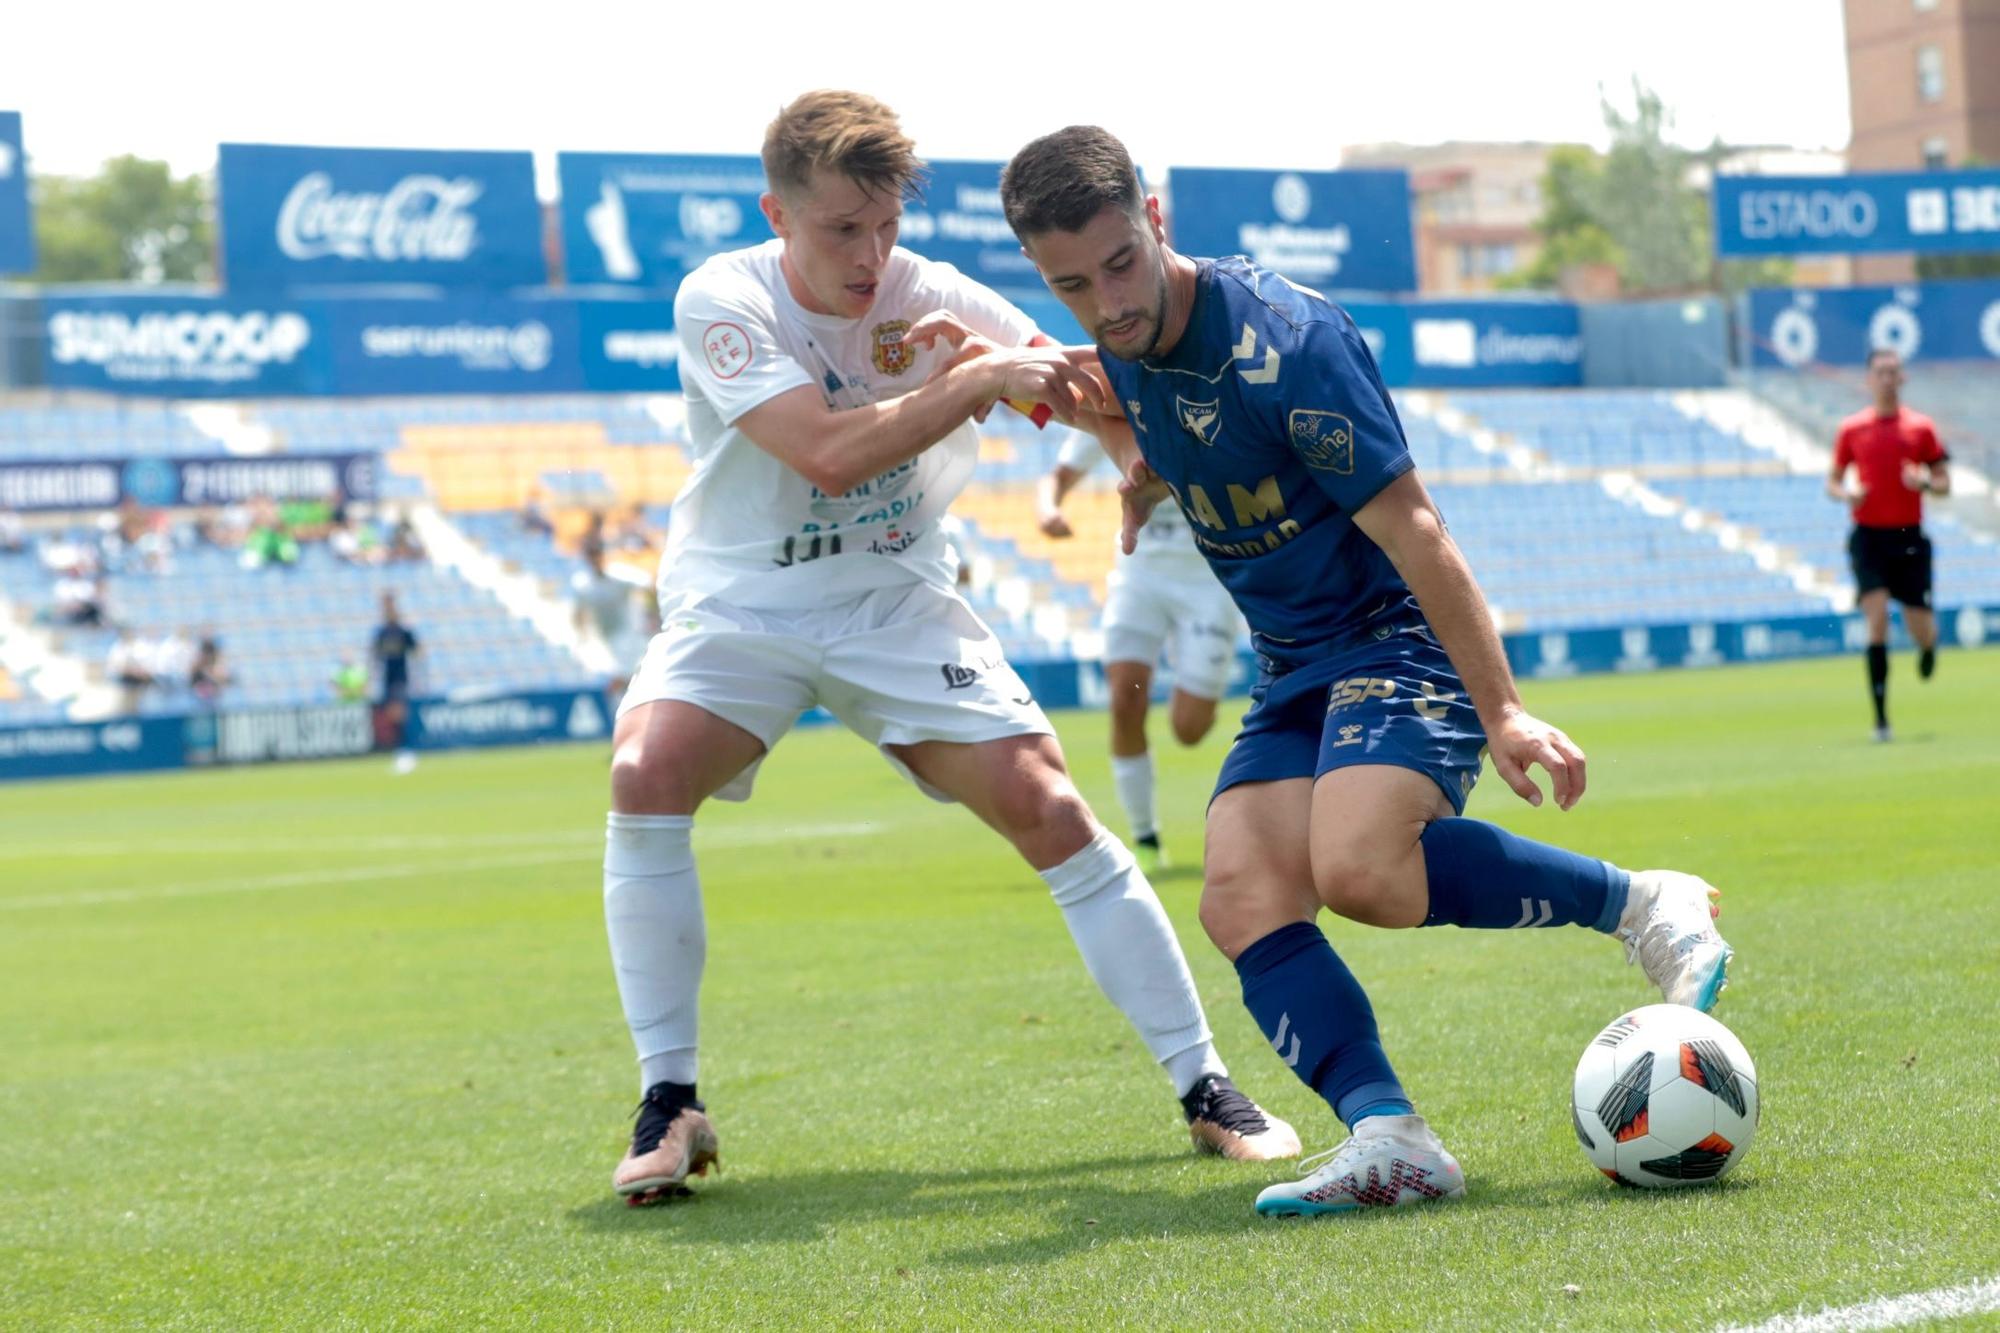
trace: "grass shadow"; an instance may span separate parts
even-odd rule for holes
[[[1395,1226],[1399,1210],[1374,1211],[1316,1222],[1261,1218],[1251,1208],[1257,1189],[1286,1175],[1284,1163],[1257,1168],[1213,1159],[1192,1164],[1211,1177],[1192,1188],[1180,1170],[1170,1179],[1157,1168],[1190,1166],[1183,1153],[1159,1153],[1016,1167],[955,1170],[883,1169],[788,1172],[734,1182],[724,1178],[702,1181],[689,1194],[658,1206],[636,1210],[609,1196],[570,1209],[569,1220],[582,1229],[673,1244],[740,1245],[821,1241],[847,1227],[888,1223],[900,1226],[949,1219],[961,1232],[968,1220],[996,1213],[990,1239],[940,1249],[924,1262],[966,1267],[1046,1263],[1114,1240],[1192,1235],[1250,1236],[1281,1225]],[[1566,1175],[1562,1180],[1489,1188],[1474,1180],[1467,1198],[1448,1205],[1454,1210],[1574,1208],[1593,1188]],[[1023,1224],[1022,1212],[1038,1220]]]

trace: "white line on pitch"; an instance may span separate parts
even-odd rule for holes
[[[148,902],[218,894],[260,892],[316,885],[334,885],[442,873],[456,876],[471,872],[556,864],[585,865],[600,842],[593,841],[557,851],[464,861],[396,863],[305,871],[246,878],[201,881],[130,888],[92,889],[0,900],[0,912]],[[865,822],[792,825],[780,831],[760,824],[696,835],[696,849],[766,844],[776,839],[860,837],[880,833],[899,821],[881,820]],[[267,849],[282,854],[293,849],[275,844]]]
[[[1954,1286],[1881,1299],[1850,1306],[1824,1309],[1816,1313],[1781,1316],[1753,1325],[1727,1328],[1720,1333],[1843,1333],[1896,1328],[1927,1320],[1948,1319],[2000,1311],[2000,1276]]]

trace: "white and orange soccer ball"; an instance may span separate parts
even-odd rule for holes
[[[1628,1186],[1677,1187],[1717,1181],[1741,1160],[1754,1138],[1760,1115],[1756,1070],[1746,1049],[1730,1030],[1715,1019],[1683,1005],[1655,1004],[1630,1011],[1606,1026],[1586,1048],[1576,1070],[1573,1087],[1573,1119],[1576,1135],[1593,1165],[1613,1181]]]

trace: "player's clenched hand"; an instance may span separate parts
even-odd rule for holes
[[[1134,461],[1118,487],[1122,511],[1121,548],[1128,556],[1135,551],[1139,531],[1150,517],[1155,507],[1170,494],[1169,489],[1141,458]]]
[[[1039,516],[1038,525],[1041,532],[1048,537],[1060,539],[1072,537],[1074,533],[1065,516],[1058,510],[1051,510]]]
[[[1569,811],[1584,794],[1586,783],[1586,758],[1582,751],[1559,729],[1542,722],[1523,711],[1516,711],[1488,733],[1489,753],[1497,773],[1520,797],[1537,807],[1542,803],[1542,794],[1527,771],[1537,764],[1548,773],[1558,809]]]
[[[1901,471],[1902,483],[1906,489],[1917,492],[1927,491],[1931,481],[1931,470],[1927,464],[1911,461],[1904,461]]]

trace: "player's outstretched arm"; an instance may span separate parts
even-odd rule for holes
[[[838,411],[828,406],[816,385],[788,390],[745,413],[736,424],[746,437],[828,494],[840,494],[913,458],[1001,397],[1051,404],[1060,416],[1069,413],[1080,377],[1048,349],[991,349],[989,354],[968,356],[949,365],[914,392],[857,408]]]
[[[1547,772],[1558,808],[1568,811],[1583,797],[1586,783],[1586,756],[1563,732],[1529,715],[1522,704],[1498,635],[1470,569],[1417,475],[1408,471],[1389,484],[1355,514],[1355,524],[1382,548],[1409,586],[1468,691],[1486,734],[1495,771],[1523,799],[1539,807],[1543,797],[1527,771],[1537,764]]]

